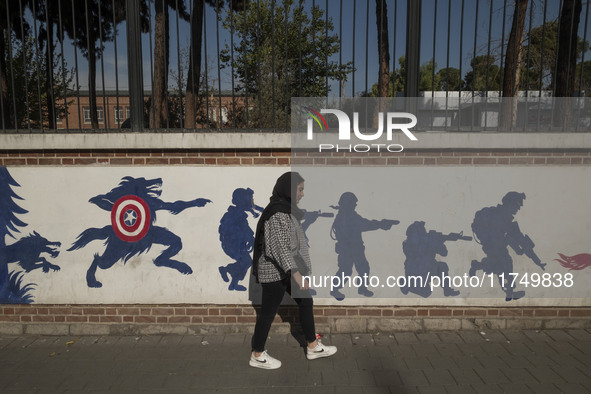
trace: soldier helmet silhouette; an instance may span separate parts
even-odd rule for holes
[[[350,192],[346,192],[341,195],[341,196],[338,203],[339,207],[339,208],[343,208],[348,209],[354,208],[358,200],[354,193]]]
[[[523,201],[526,197],[524,193],[520,193],[512,191],[513,192],[508,192],[502,199],[502,204],[505,205],[521,207],[523,205]]]
[[[424,221],[416,221],[410,225],[407,229],[406,234],[407,237],[411,237],[415,235],[426,234],[425,223]]]

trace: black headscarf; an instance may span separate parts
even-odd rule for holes
[[[260,217],[256,227],[253,255],[253,262],[252,273],[257,277],[258,260],[263,253],[264,229],[264,224],[274,213],[281,212],[291,214],[299,220],[303,218],[305,212],[298,208],[295,202],[296,194],[298,185],[305,181],[298,172],[286,172],[278,178],[274,187],[269,203],[264,210]]]

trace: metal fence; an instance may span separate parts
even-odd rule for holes
[[[589,2],[574,0],[206,0],[3,0],[0,5],[0,64],[2,91],[0,98],[0,127],[3,133],[109,132],[184,129],[190,131],[290,131],[290,103],[292,97],[418,97],[419,129],[450,131],[543,131],[547,130],[590,131],[591,109],[585,97],[591,86],[591,57],[589,53]],[[508,113],[502,113],[503,100],[513,103]]]

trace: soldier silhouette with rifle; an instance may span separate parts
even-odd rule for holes
[[[403,251],[406,257],[404,265],[405,269],[406,283],[400,287],[403,294],[407,294],[411,292],[426,298],[432,294],[431,283],[431,278],[439,276],[445,297],[460,295],[460,291],[451,288],[450,280],[442,279],[449,276],[449,268],[447,263],[437,260],[436,256],[439,255],[445,257],[449,254],[445,242],[462,240],[467,241],[471,241],[472,237],[464,236],[462,232],[445,234],[432,230],[427,232],[425,228],[425,222],[421,221],[416,221],[408,227],[406,234],[407,238],[403,243]]]
[[[338,211],[331,229],[331,238],[336,241],[335,250],[338,255],[338,270],[336,274],[337,277],[350,277],[354,267],[360,277],[369,276],[370,268],[369,263],[365,255],[365,248],[362,237],[362,232],[372,231],[380,229],[384,230],[388,230],[394,225],[398,224],[399,220],[371,220],[361,217],[355,210],[358,200],[356,196],[351,192],[346,192],[341,195],[337,206],[331,206]],[[343,282],[339,287],[334,287],[330,294],[339,301],[343,300],[345,296],[340,290],[343,286]],[[367,297],[372,297],[374,293],[363,285],[358,288],[358,294]]]
[[[534,252],[535,245],[529,236],[523,234],[520,229],[518,223],[514,221],[514,217],[523,205],[525,194],[513,191],[507,193],[502,199],[502,203],[496,206],[483,208],[475,214],[472,229],[475,239],[482,246],[483,252],[487,255],[480,261],[472,260],[469,275],[474,277],[478,271],[482,270],[488,274],[492,273],[497,275],[499,283],[506,296],[506,301],[516,300],[525,296],[525,291],[515,291],[515,277],[513,260],[507,248],[511,247],[517,255],[525,255],[544,271],[546,266]]]

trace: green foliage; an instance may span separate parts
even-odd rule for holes
[[[261,0],[248,6],[246,11],[229,11],[223,25],[229,30],[231,25],[238,36],[233,49],[228,46],[220,54],[224,68],[231,68],[238,83],[236,89],[253,98],[248,102],[255,105],[249,115],[249,126],[254,125],[260,127],[282,127],[287,123],[291,97],[322,97],[328,95],[330,88],[327,84],[327,80],[344,81],[353,70],[351,62],[341,65],[329,59],[340,50],[339,37],[332,33],[334,27],[331,18],[326,22],[324,11],[317,7],[306,10],[301,6],[294,6],[294,0],[285,0],[278,2],[270,0]]]
[[[462,89],[464,90],[477,91],[498,91],[501,86],[502,70],[498,65],[494,64],[495,60],[493,56],[483,55],[475,57],[471,61],[471,71],[467,72],[465,76]]]
[[[73,79],[73,70],[68,69],[60,54],[54,54],[53,86],[49,87],[49,82],[46,77],[46,70],[47,66],[43,55],[36,50],[34,38],[30,37],[24,41],[18,40],[13,36],[12,41],[12,57],[7,60],[7,80],[11,82],[7,84],[9,116],[13,117],[16,111],[15,127],[24,129],[28,128],[41,129],[48,119],[49,115],[47,93],[49,89],[53,88],[55,113],[60,118],[64,118],[66,114],[66,106],[64,102],[64,97],[67,93],[63,88],[70,86]],[[8,53],[4,54],[8,59]]]
[[[525,89],[526,79],[525,75],[529,75],[527,81],[530,89],[552,89],[556,67],[559,23],[556,21],[550,21],[541,26],[532,29],[527,38],[527,45],[524,45],[522,59],[522,75],[520,83],[520,89]],[[589,49],[589,42],[579,37],[577,39],[577,59]]]
[[[439,79],[439,83],[438,90],[443,91],[458,91],[462,85],[462,80],[460,76],[460,69],[452,67],[440,69],[437,73]]]

